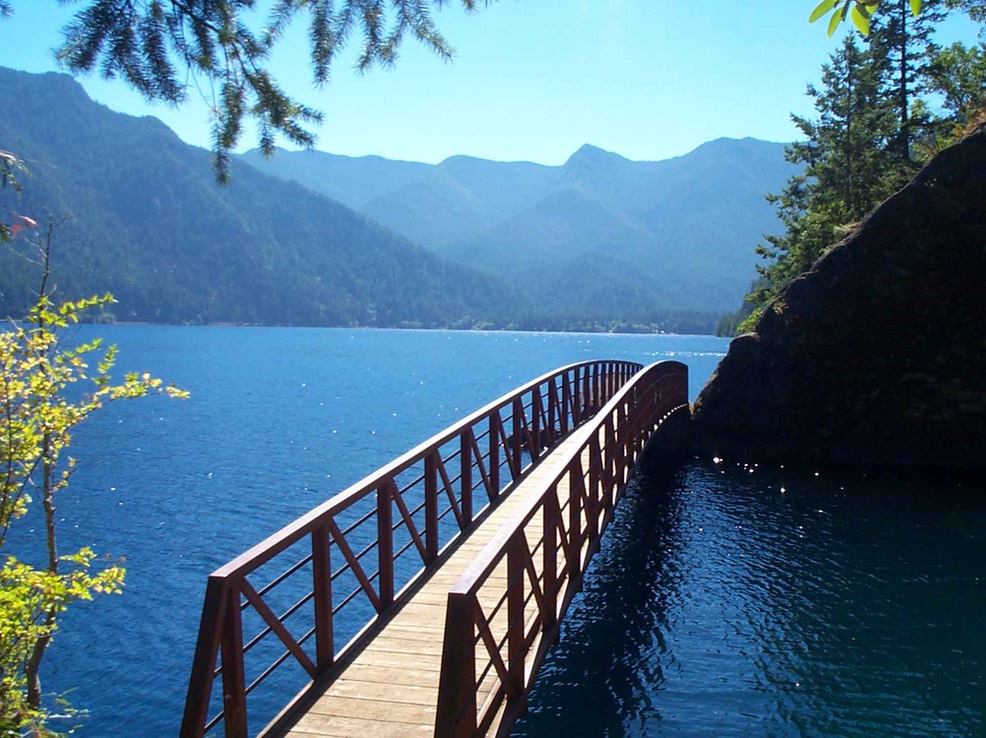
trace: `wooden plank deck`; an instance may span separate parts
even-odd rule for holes
[[[306,713],[300,716],[285,735],[294,738],[312,738],[316,736],[375,738],[420,738],[434,734],[446,609],[447,593],[508,518],[534,497],[543,493],[546,479],[558,467],[551,459],[565,459],[580,434],[575,433],[564,441],[536,467],[501,501],[469,536],[463,539],[380,631],[322,693]],[[558,493],[563,505],[568,494],[567,484],[559,484]]]

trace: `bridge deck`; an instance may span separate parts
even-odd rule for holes
[[[277,686],[268,678],[283,664],[302,668],[313,681],[261,734],[271,737],[362,736],[464,738],[506,732],[524,708],[526,697],[639,455],[670,418],[687,411],[687,367],[674,361],[649,365],[605,360],[573,364],[542,376],[473,413],[307,513],[212,573],[208,580],[181,731],[182,738],[201,738],[221,724],[228,738],[248,738],[251,706],[258,703],[261,686],[270,699]],[[380,615],[356,640],[336,649],[332,622],[361,594]],[[392,599],[406,578],[396,576],[395,561],[407,551],[410,562],[428,565],[413,576],[411,588]],[[473,516],[474,505],[484,510],[478,523]]]
[[[551,459],[569,456],[573,438],[569,437],[536,466],[445,559],[382,629],[324,691],[306,713],[300,717],[286,735],[295,738],[309,738],[313,736],[402,738],[434,735],[446,611],[447,593],[505,522],[534,496],[543,494],[545,481],[554,466]],[[563,506],[568,494],[567,484],[558,484],[558,497]],[[495,724],[489,734],[497,732]]]

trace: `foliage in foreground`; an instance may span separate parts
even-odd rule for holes
[[[122,382],[113,384],[110,374],[118,352],[113,345],[104,350],[99,339],[75,345],[66,342],[64,331],[90,309],[100,309],[112,301],[111,295],[55,304],[47,288],[53,225],[49,226],[42,242],[37,245],[43,273],[38,301],[23,321],[11,324],[0,335],[0,735],[51,735],[48,708],[43,704],[39,672],[42,659],[58,628],[58,618],[71,604],[104,593],[120,593],[125,571],[118,564],[97,563],[97,554],[87,547],[68,554],[59,553],[55,512],[55,495],[67,487],[77,461],[67,454],[75,427],[109,402],[140,397],[157,392],[183,398],[186,393],[147,374],[127,374]],[[43,563],[36,564],[10,550],[7,533],[28,513],[33,501],[41,504],[43,517],[41,540],[29,543],[34,554],[41,550]],[[4,242],[37,225],[30,218],[21,217],[0,234]]]
[[[830,17],[827,28],[828,37],[832,36],[841,23],[849,19],[858,31],[864,35],[869,35],[871,21],[881,4],[880,0],[822,0],[813,10],[809,17],[809,22],[813,23],[826,16]],[[907,0],[910,10],[915,17],[919,15],[923,5],[922,0]]]
[[[356,68],[363,73],[375,66],[390,67],[396,62],[404,37],[412,37],[447,62],[455,53],[438,29],[431,10],[451,4],[449,0],[272,0],[258,10],[256,0],[87,0],[63,32],[63,43],[56,53],[61,64],[75,74],[97,70],[106,78],[120,78],[148,100],[180,104],[193,88],[206,97],[210,109],[215,171],[221,182],[228,178],[231,152],[241,138],[245,119],[256,120],[260,147],[268,154],[273,153],[275,133],[298,145],[311,146],[316,140],[311,128],[322,121],[322,113],[299,102],[281,86],[268,67],[270,55],[293,20],[305,23],[310,43],[308,57],[316,86],[327,84],[333,62],[353,37],[361,40]],[[0,0],[0,18],[12,13],[17,5],[10,0]],[[479,0],[459,0],[467,13],[479,9]]]

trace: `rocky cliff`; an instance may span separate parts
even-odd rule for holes
[[[737,338],[694,406],[694,439],[698,452],[733,458],[867,465],[904,465],[986,469],[986,128],[981,128],[934,158],[909,185],[889,199],[770,304],[752,332]]]

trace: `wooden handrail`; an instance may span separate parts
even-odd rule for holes
[[[523,708],[525,698],[570,601],[581,585],[582,573],[595,550],[636,460],[645,446],[675,413],[687,411],[687,367],[677,362],[663,362],[646,367],[621,388],[593,418],[575,433],[563,458],[552,457],[550,468],[544,471],[543,491],[506,521],[448,594],[447,609],[435,733],[435,738],[469,738],[485,735],[495,722],[503,735]]]
[[[363,635],[388,614],[433,562],[468,529],[555,444],[598,411],[643,366],[627,361],[594,361],[575,364],[547,373],[467,416],[304,515],[209,575],[180,734],[183,738],[199,738],[222,722],[227,738],[246,738],[252,722],[263,726],[287,700],[267,697],[268,715],[259,717],[248,709],[276,673],[280,695],[293,678],[288,697],[332,675],[335,666],[357,648]],[[221,684],[221,694],[213,694],[217,679]]]

